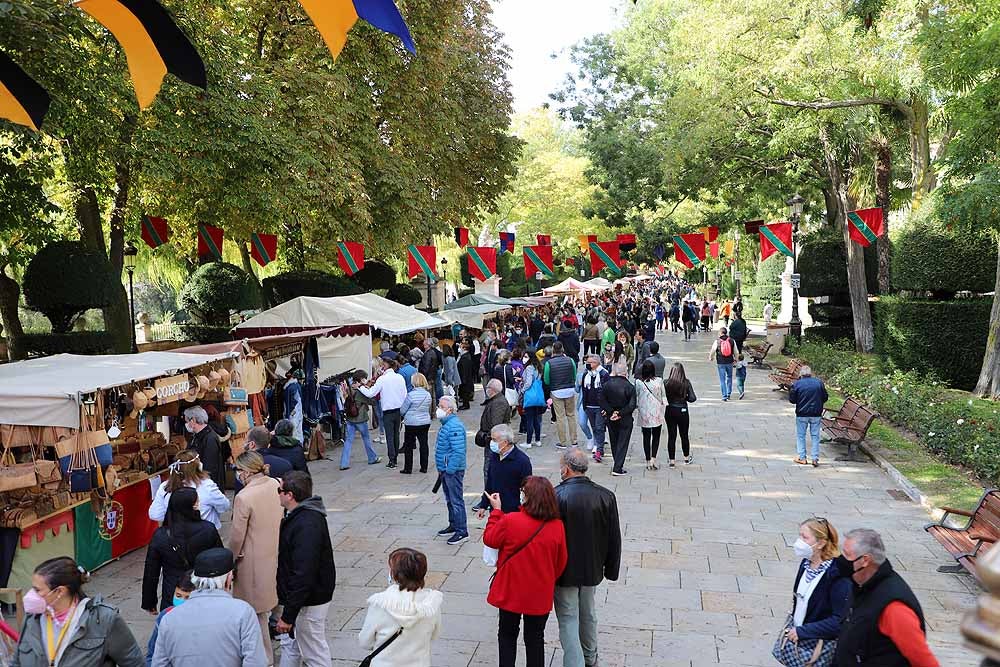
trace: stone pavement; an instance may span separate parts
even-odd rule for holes
[[[885,537],[891,560],[915,590],[926,613],[931,644],[943,666],[978,665],[978,659],[960,645],[958,626],[962,611],[973,605],[980,588],[969,576],[937,573],[936,566],[953,562],[921,528],[930,519],[920,506],[889,495],[893,482],[874,465],[835,463],[836,451],[824,445],[820,469],[794,465],[794,411],[783,394],[772,391],[764,371],[750,369],[746,399],[721,402],[715,368],[706,359],[712,337],[706,333],[687,343],[678,335],[660,333],[661,354],[684,363],[699,397],[690,414],[694,464],[645,472],[638,427],[633,435],[628,477],[610,477],[610,463],[591,466],[591,477],[617,493],[624,536],[623,566],[620,581],[604,583],[598,590],[601,665],[704,667],[710,665],[756,666],[776,665],[769,652],[792,602],[791,588],[797,562],[789,546],[796,539],[799,522],[812,515],[825,516],[842,532],[857,527],[877,528]],[[387,551],[403,545],[427,552],[431,571],[427,584],[445,592],[442,635],[434,644],[435,667],[483,667],[496,664],[496,610],[485,603],[490,570],[482,563],[481,533],[485,522],[470,516],[471,541],[452,548],[434,534],[447,523],[443,497],[430,493],[435,474],[403,476],[380,465],[367,467],[360,442],[355,443],[351,470],[342,473],[334,460],[309,464],[327,506],[338,571],[337,586],[327,626],[336,667],[356,665],[365,655],[356,642],[368,596],[385,588]],[[117,603],[139,639],[146,641],[153,619],[138,609],[143,554],[140,550],[98,571],[90,588]],[[481,452],[472,442],[480,411],[460,413],[470,430],[466,498],[470,505],[481,490]],[[546,447],[527,450],[537,472],[558,483],[558,451],[552,446],[555,429],[545,418]],[[562,665],[554,613],[545,631],[552,666]],[[666,460],[665,432],[659,460]]]

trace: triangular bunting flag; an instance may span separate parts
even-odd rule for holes
[[[675,235],[673,238],[674,242],[675,258],[680,262],[689,268],[696,266],[705,260],[706,256],[706,243],[704,233],[693,233],[687,234]]]
[[[351,276],[364,268],[365,262],[365,254],[364,245],[359,242],[340,241],[337,243],[338,259],[338,263],[341,269],[346,275]]]
[[[123,49],[140,108],[147,109],[157,96],[167,72],[192,85],[203,89],[207,87],[205,66],[196,49],[157,0],[80,0],[74,4],[95,19],[112,33]]]
[[[720,256],[720,243],[716,241],[709,244],[709,250],[711,258],[718,259]]]
[[[50,105],[51,99],[47,92],[13,61],[0,51],[0,117],[38,131]]]
[[[882,235],[884,226],[884,216],[882,208],[870,208],[849,212],[847,216],[849,236],[854,242],[866,247],[876,242],[877,238]]]
[[[599,242],[595,241],[591,241],[589,245],[591,260],[591,269],[593,274],[597,274],[602,269],[606,267],[612,271],[616,276],[622,273],[620,253],[620,249],[618,241]]]
[[[469,273],[475,278],[481,281],[488,280],[496,274],[497,249],[493,247],[486,247],[468,246],[467,250],[468,254],[467,260]]]
[[[596,242],[598,238],[597,235],[579,235],[578,238],[581,250],[581,253],[587,253],[589,250],[589,244],[592,242]]]
[[[779,252],[784,255],[789,256],[793,256],[792,223],[777,223],[769,225],[762,225],[759,230],[761,249],[761,262],[776,252]]]
[[[573,258],[567,258],[565,261],[565,265],[569,267],[574,267],[575,265],[575,259]]]
[[[454,230],[454,234],[456,243],[460,248],[464,248],[468,245],[469,241],[469,232],[468,228],[460,227],[456,227]]]
[[[276,235],[253,233],[250,239],[250,253],[252,258],[262,267],[275,260],[277,252],[277,243],[278,239]]]
[[[198,224],[198,258],[207,258],[212,257],[218,261],[222,261],[223,230],[213,226],[205,224]]]
[[[513,253],[515,242],[515,234],[511,232],[501,232],[499,236],[500,238],[500,254],[507,252]]]
[[[540,272],[547,278],[554,278],[553,249],[551,245],[540,244],[535,246],[523,246],[523,258],[524,270],[526,279],[530,280],[534,278],[536,272]],[[567,260],[567,265],[572,265],[569,260]]]
[[[551,235],[543,234],[539,234],[535,236],[537,245],[544,246],[552,246]]]
[[[360,18],[376,28],[399,37],[406,49],[412,53],[416,53],[415,46],[406,23],[392,0],[299,0],[302,6],[323,38],[335,61],[343,49],[349,31]]]
[[[734,256],[735,242],[733,239],[730,239],[725,241],[723,248],[724,248],[723,252],[728,256]]]
[[[621,251],[630,251],[636,248],[636,234],[617,234],[617,240]]]
[[[658,260],[662,261],[665,256],[666,256],[666,252],[664,244],[660,243],[653,249],[653,254]]]
[[[424,246],[408,245],[408,276],[411,280],[418,275],[423,274],[429,281],[437,281],[436,266],[436,246]]]
[[[166,220],[162,218],[145,215],[141,217],[141,238],[150,248],[155,249],[166,243],[169,239],[170,235],[170,229]]]

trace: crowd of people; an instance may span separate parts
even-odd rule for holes
[[[479,383],[484,393],[474,442],[482,451],[482,493],[471,508],[485,523],[482,560],[493,569],[485,602],[497,608],[497,664],[513,667],[521,637],[528,667],[545,665],[545,627],[555,611],[564,667],[599,665],[597,587],[621,576],[622,539],[616,495],[587,475],[611,450],[611,476],[623,476],[634,426],[638,421],[647,471],[656,471],[663,428],[667,431],[667,467],[693,463],[689,408],[698,398],[683,365],[661,356],[655,333],[669,330],[689,341],[701,330],[719,332],[707,356],[718,366],[722,401],[744,396],[746,367],[741,350],[749,332],[739,299],[715,305],[675,275],[653,282],[593,295],[584,300],[511,311],[478,334],[456,326],[449,343],[432,337],[383,342],[374,368],[351,373],[342,390],[345,434],[339,469],[350,468],[353,439],[360,434],[369,466],[383,461],[374,444],[384,444],[387,467],[409,474],[436,471],[434,491],[443,494],[448,524],[436,533],[454,547],[470,539],[465,496],[469,443],[461,412],[470,409]],[[222,459],[222,431],[205,408],[193,407],[184,412],[192,447],[178,456],[148,509],[150,518],[161,523],[147,549],[140,606],[156,620],[144,653],[114,608],[82,591],[87,575],[68,557],[42,562],[25,597],[26,620],[13,664],[29,667],[178,666],[316,667],[333,661],[325,628],[338,578],[324,500],[315,492],[303,451],[302,435],[293,417],[249,430],[244,452],[230,462]],[[792,586],[794,605],[774,647],[774,658],[783,665],[938,665],[926,644],[923,614],[915,595],[889,563],[881,536],[868,528],[849,531],[841,545],[837,530],[823,517],[802,521],[792,552],[801,560]],[[447,596],[427,587],[428,556],[415,548],[396,548],[386,557],[386,589],[371,596],[358,640],[373,666],[430,667],[433,642],[440,634]],[[812,429],[812,464],[818,466],[818,416],[827,397],[822,383],[806,368],[789,394],[798,418],[798,463],[808,463],[805,436]],[[560,484],[537,475],[525,450],[542,445],[544,415],[556,426],[549,444],[559,450]],[[227,464],[235,468],[236,492],[231,501],[222,486]],[[222,517],[231,510],[232,524],[225,544],[221,537]],[[438,424],[432,450],[429,429]]]

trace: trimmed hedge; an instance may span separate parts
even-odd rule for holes
[[[970,291],[974,293],[985,293],[993,291],[995,284],[997,261],[997,244],[990,232],[969,233],[936,225],[920,225],[905,229],[895,238],[891,277],[893,287],[898,290],[929,291],[939,298],[948,298],[958,291]]]
[[[407,306],[415,306],[421,302],[422,298],[420,291],[416,288],[408,284],[402,283],[397,283],[386,291],[385,298]]]
[[[970,299],[951,301],[932,301],[887,297],[879,300],[875,306],[875,330],[876,352],[895,368],[911,369],[924,374],[932,374],[955,388],[970,390],[976,385],[985,352],[992,303],[990,299]]]
[[[804,239],[798,262],[798,271],[801,276],[800,295],[806,297],[834,296],[849,294],[846,269],[847,255],[842,236],[839,231],[825,231],[810,235]],[[866,281],[868,294],[878,293],[878,262],[876,245],[864,249]]]
[[[230,331],[231,327],[227,326],[218,326],[195,324],[181,324],[177,326],[177,335],[176,340],[186,342],[206,344],[232,341],[234,338]]]
[[[923,445],[949,462],[966,467],[982,478],[985,484],[995,486],[1000,484],[1000,419],[992,402],[949,391],[941,382],[917,372],[881,368],[877,357],[849,352],[844,346],[810,342],[804,342],[795,352],[796,356],[807,361],[815,373],[846,395],[854,397],[875,409],[883,417],[913,432]]]
[[[107,331],[83,331],[82,332],[25,334],[17,339],[19,345],[30,355],[37,355],[46,356],[65,353],[86,355],[109,354],[114,352],[115,338]]]
[[[84,312],[92,308],[102,308],[114,302],[116,296],[115,291],[120,288],[121,281],[105,255],[88,248],[78,241],[56,241],[44,246],[27,265],[22,283],[23,293],[26,305],[33,310],[43,313],[50,321],[53,333],[60,334],[69,333],[76,319]]]
[[[260,304],[259,290],[254,279],[239,266],[223,262],[213,262],[201,266],[192,275],[182,289],[178,299],[179,306],[188,311],[196,323],[217,326],[228,325],[230,312],[257,308]]]
[[[354,282],[347,277],[335,275],[317,270],[304,270],[302,271],[289,271],[264,279],[262,283],[265,301],[268,307],[273,307],[299,296],[330,297],[360,294],[364,291]]]
[[[747,318],[762,318],[764,306],[767,300],[770,300],[775,309],[775,318],[781,306],[781,301],[782,285],[767,284],[754,286],[742,291],[744,308],[743,316]]]
[[[364,268],[355,273],[351,279],[365,291],[373,291],[382,289],[387,290],[396,285],[396,273],[394,269],[383,262],[376,260],[366,260]]]

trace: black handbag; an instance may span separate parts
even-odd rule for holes
[[[401,626],[395,633],[379,646],[360,663],[359,667],[370,667],[372,660],[396,640],[403,632],[403,628]]]

